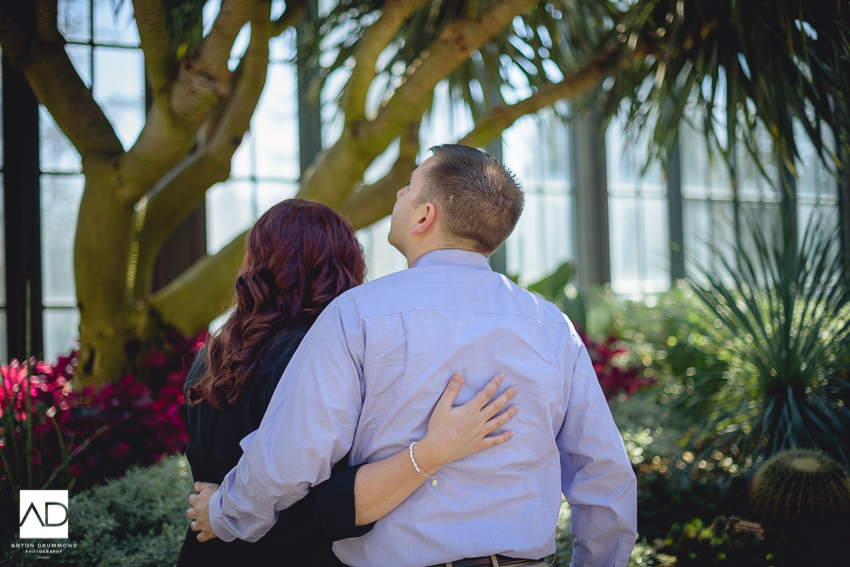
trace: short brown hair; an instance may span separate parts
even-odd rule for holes
[[[441,205],[445,213],[443,222],[444,230],[448,236],[468,242],[479,252],[490,255],[506,240],[516,226],[524,205],[524,195],[517,179],[503,164],[480,150],[463,145],[443,144],[431,148],[436,161],[428,171],[418,202],[434,201]]]

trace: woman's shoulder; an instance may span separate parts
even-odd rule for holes
[[[272,338],[267,349],[266,353],[279,352],[297,349],[309,329],[306,325],[293,325],[284,329]]]
[[[260,368],[253,380],[250,388],[251,392],[249,396],[252,400],[251,405],[259,404],[264,412],[282,376],[300,344],[307,332],[308,328],[300,326],[296,327],[290,327],[274,337],[266,349],[263,358]]]
[[[262,354],[262,361],[258,370],[251,380],[253,390],[258,393],[273,390],[304,337],[310,328],[304,325],[294,325],[284,329],[272,338]],[[199,350],[188,372],[184,387],[185,392],[206,374],[208,343]]]
[[[186,390],[200,380],[206,372],[207,360],[206,352],[207,350],[207,345],[203,345],[198,351],[187,373],[184,385],[184,390]]]
[[[294,354],[309,329],[307,325],[294,325],[284,329],[272,338],[264,352],[262,366],[269,364],[275,364],[278,357]],[[187,382],[190,377],[196,378],[205,371],[207,364],[207,351],[210,343],[206,343],[198,351],[188,373]]]
[[[271,340],[263,356],[263,360],[260,371],[262,373],[267,370],[275,370],[282,365],[285,367],[296,351],[309,329],[307,326],[300,325],[296,325],[287,328],[282,331]]]

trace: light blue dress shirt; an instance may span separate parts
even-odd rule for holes
[[[571,506],[575,566],[625,567],[636,539],[636,481],[624,447],[583,344],[569,320],[552,304],[522,289],[491,269],[483,255],[465,250],[435,250],[423,256],[413,267],[348,291],[328,306],[307,334],[280,381],[259,430],[241,441],[245,453],[210,501],[210,522],[216,534],[227,542],[237,538],[256,541],[272,527],[279,512],[301,499],[311,487],[329,478],[332,465],[349,453],[349,464],[373,462],[395,454],[425,435],[429,418],[452,373],[462,372],[465,382],[456,404],[466,402],[496,374],[505,374],[504,387],[519,387],[513,400],[520,412],[505,426],[516,435],[503,445],[484,450],[443,467],[437,474],[438,486],[426,482],[363,537],[338,541],[333,549],[343,562],[355,566],[417,567],[493,554],[536,559],[555,552],[555,529],[563,492]]]

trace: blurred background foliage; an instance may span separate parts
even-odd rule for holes
[[[737,164],[736,144],[742,143],[760,166],[764,157],[756,145],[755,129],[764,128],[774,141],[773,154],[792,176],[796,171],[794,163],[799,154],[794,138],[795,129],[802,129],[833,172],[840,167],[850,125],[850,4],[845,0],[812,3],[801,0],[659,0],[553,0],[534,4],[447,76],[452,94],[467,103],[476,121],[491,108],[521,99],[541,88],[561,81],[565,75],[596,57],[605,55],[606,69],[598,87],[559,111],[566,117],[601,101],[605,116],[614,116],[623,106],[636,132],[649,132],[647,162],[658,157],[665,164],[682,119],[691,121],[705,134],[709,151],[717,151],[735,172]],[[316,100],[332,73],[350,70],[362,39],[388,0],[341,0],[324,13],[317,2],[308,2],[299,42],[307,67],[320,67],[311,89]],[[384,103],[422,59],[439,35],[455,20],[474,18],[494,0],[431,0],[408,19],[378,62],[378,79],[372,86],[372,100]],[[166,0],[165,4],[173,47],[178,54],[191,53],[200,43],[203,31],[202,10],[207,0]],[[117,9],[127,0],[114,0]],[[835,133],[832,141],[824,124]]]
[[[146,468],[135,466],[126,471],[122,477],[72,496],[69,502],[69,541],[77,544],[64,553],[42,554],[28,553],[25,547],[9,547],[5,564],[19,566],[52,565],[88,567],[93,566],[156,566],[175,565],[187,530],[185,514],[188,497],[193,492],[191,471],[185,456],[166,457],[157,464]],[[8,543],[26,543],[16,537]]]
[[[702,454],[720,450],[739,463],[748,464],[760,458],[768,458],[786,449],[820,449],[846,465],[850,463],[850,411],[845,402],[850,400],[850,275],[834,234],[827,230],[823,217],[814,215],[798,239],[784,219],[773,227],[750,222],[749,235],[756,246],[740,249],[733,260],[725,261],[719,273],[703,267],[691,286],[709,315],[700,327],[717,329],[717,343],[732,363],[728,369],[697,368],[692,394],[679,397],[672,406],[676,415],[697,427],[690,439]]]
[[[774,141],[773,154],[793,176],[798,152],[793,133],[801,127],[827,165],[835,172],[842,160],[840,146],[847,147],[850,117],[847,95],[850,90],[850,2],[811,3],[800,0],[639,0],[631,1],[580,0],[542,2],[527,10],[448,76],[452,94],[468,104],[476,120],[490,108],[519,100],[547,85],[561,81],[567,73],[604,54],[607,65],[598,87],[571,104],[571,110],[560,109],[565,118],[601,101],[605,116],[614,116],[623,106],[637,138],[649,143],[646,166],[657,157],[665,165],[681,121],[688,120],[704,133],[709,151],[717,151],[735,173],[737,162],[736,144],[742,143],[763,170],[763,156],[756,144],[755,129],[764,128]],[[459,17],[473,18],[492,1],[433,0],[413,15],[380,60],[374,99],[385,102],[448,24]],[[317,96],[330,74],[351,68],[360,41],[386,1],[340,1],[327,16],[314,21],[316,34],[303,40],[312,64],[322,65],[314,90]],[[824,123],[837,133],[832,141]]]
[[[789,506],[799,518],[781,525],[760,518],[748,496],[748,487],[767,459],[801,448],[838,460],[834,466],[846,471],[850,431],[846,402],[850,396],[850,313],[848,309],[848,265],[838,252],[835,234],[823,228],[824,219],[816,214],[798,237],[780,217],[776,225],[748,222],[746,236],[754,245],[740,250],[717,271],[704,269],[663,294],[631,300],[599,288],[586,301],[586,328],[590,337],[612,337],[655,384],[630,396],[621,395],[610,403],[639,481],[639,532],[650,550],[644,565],[799,565],[811,560],[828,564],[839,557],[840,531],[848,528],[848,518],[805,517],[818,507]],[[761,538],[729,528],[730,516],[759,521],[767,534]],[[805,493],[792,496],[803,501],[819,493],[814,472],[803,462]],[[850,482],[840,486],[829,486],[850,499]],[[800,532],[818,545],[800,544]]]

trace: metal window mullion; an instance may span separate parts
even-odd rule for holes
[[[670,273],[671,283],[685,277],[685,266],[684,257],[685,251],[683,229],[683,210],[680,144],[680,139],[677,134],[669,158],[667,182],[668,217],[670,248]]]
[[[733,184],[734,188],[732,197],[733,213],[734,239],[736,250],[736,258],[740,258],[743,251],[743,245],[741,229],[741,212],[738,186],[737,182]],[[735,175],[739,174],[736,168]],[[722,262],[718,257],[718,261]],[[712,236],[716,236],[714,233]]]
[[[798,235],[797,187],[797,181],[795,176],[780,159],[779,168],[780,174],[781,206],[788,221],[788,227],[791,232],[792,242],[796,243]],[[762,199],[762,207],[765,208],[764,199]]]
[[[303,179],[307,170],[321,150],[322,145],[321,136],[321,101],[317,104],[311,103],[308,95],[309,85],[318,72],[318,66],[309,64],[305,59],[301,46],[303,36],[308,33],[306,18],[303,18],[296,30],[296,81],[298,108],[299,142],[299,158],[301,179]]]
[[[8,356],[22,360],[31,355],[40,355],[43,351],[41,240],[39,162],[39,109],[38,102],[23,74],[3,56],[2,67],[3,139],[7,141],[4,145],[4,193],[7,303],[6,307]],[[28,312],[30,329],[29,338],[26,333]],[[22,3],[17,9],[26,9],[27,3]]]
[[[575,122],[574,138],[578,142],[573,144],[574,173],[577,259],[579,287],[582,293],[590,293],[592,286],[610,283],[611,277],[610,246],[608,203],[609,195],[607,177],[605,132],[604,121],[597,110],[593,109]]]
[[[841,236],[841,251],[846,265],[850,265],[850,173],[848,173],[847,167],[843,167],[837,182],[839,228]],[[850,151],[846,144],[841,144],[842,162],[845,164],[850,163]],[[845,136],[850,132],[844,131]],[[835,139],[839,139],[838,135]]]
[[[141,49],[139,45],[132,45],[109,43],[110,42],[100,43],[96,43],[91,39],[87,41],[73,40],[64,42],[66,45],[79,46],[87,46],[91,47],[93,46],[109,48],[133,50]]]
[[[95,24],[94,19],[95,19],[94,14],[95,7],[94,6],[94,0],[90,0],[89,21],[90,28],[89,29],[89,46],[90,48],[89,53],[91,77],[91,91],[92,97],[94,96],[95,84],[95,71],[94,52],[95,48],[94,35]]]
[[[646,294],[648,286],[649,260],[649,253],[645,236],[645,198],[639,186],[634,196],[635,202],[635,235],[637,263],[637,269],[639,284],[639,290],[641,294]]]

